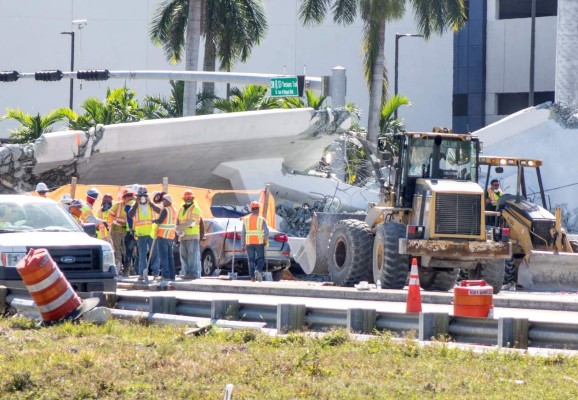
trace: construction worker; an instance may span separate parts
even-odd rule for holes
[[[129,276],[130,266],[130,262],[127,261],[125,257],[125,237],[128,231],[127,226],[127,206],[129,210],[134,201],[134,193],[129,189],[125,188],[121,193],[121,199],[113,204],[112,205],[108,212],[107,219],[110,229],[110,235],[115,255],[117,272],[120,276],[121,272],[125,276]]]
[[[103,239],[111,242],[111,238],[109,232],[108,216],[110,208],[112,207],[112,203],[113,199],[112,194],[106,193],[103,197],[101,207],[98,211],[97,215],[100,220],[107,221],[107,226],[103,223],[98,226],[97,234],[97,238]]]
[[[145,272],[148,277],[148,271],[144,271],[148,269],[148,252],[152,252],[153,244],[153,237],[155,234],[153,231],[153,223],[154,213],[160,213],[160,208],[149,200],[148,189],[142,185],[137,191],[137,200],[127,213],[128,217],[133,218],[133,225],[135,234],[137,238],[138,259],[138,268],[139,280],[143,280]],[[153,274],[155,278],[159,276],[159,270],[152,270]]]
[[[49,190],[46,184],[42,182],[39,182],[36,187],[35,190],[37,194],[41,197],[46,198],[46,193],[50,191]]]
[[[185,279],[197,279],[201,277],[200,241],[202,225],[201,210],[196,203],[194,193],[190,190],[185,190],[183,194],[183,199],[184,203],[179,211],[177,221],[177,233],[179,237],[179,249],[181,265],[181,276]]]
[[[73,199],[75,200],[72,200],[69,207],[69,211],[72,216],[78,224],[82,226],[82,223],[81,218],[83,205],[81,201],[77,199]]]
[[[155,245],[152,250],[152,255],[150,256],[150,260],[151,270],[156,271],[160,271],[160,259],[158,253],[157,246]],[[154,191],[152,194],[152,202],[161,208],[162,213],[163,201],[163,196],[167,194],[166,192],[162,191]],[[156,224],[153,224],[153,232],[156,232],[157,226]],[[157,278],[160,279],[160,276],[156,276],[155,279]]]
[[[177,217],[177,213],[173,205],[172,206],[173,200],[169,194],[164,194],[162,202],[163,206],[158,219],[153,220],[153,223],[157,224],[155,244],[155,251],[159,257],[162,274],[162,279],[175,280],[175,271],[173,253],[173,244],[175,236],[175,232]]]
[[[60,204],[68,211],[69,211],[71,200],[72,202],[72,198],[70,194],[66,193],[63,193],[60,199]]]
[[[260,207],[258,202],[254,201],[250,203],[251,213],[243,218],[242,238],[242,245],[247,254],[249,266],[249,270],[251,281],[261,281],[263,268],[265,263],[265,248],[269,234],[269,230],[265,219],[259,215],[259,211]]]
[[[492,211],[496,211],[499,198],[503,195],[498,179],[492,179],[490,187],[487,188],[485,201],[486,203],[486,210]]]

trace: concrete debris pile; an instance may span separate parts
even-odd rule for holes
[[[578,129],[578,108],[567,104],[559,103],[554,103],[550,105],[550,112],[551,118],[555,120],[561,126],[567,129]]]
[[[36,180],[32,173],[35,163],[34,148],[33,144],[0,144],[0,193],[12,193],[23,190],[26,191],[34,187]]]

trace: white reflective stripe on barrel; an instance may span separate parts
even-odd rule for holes
[[[61,296],[50,303],[46,305],[42,306],[37,306],[41,312],[41,313],[50,312],[56,309],[61,306],[67,302],[76,295],[74,291],[70,285],[65,292]]]
[[[54,271],[47,278],[40,282],[36,284],[32,285],[26,285],[30,293],[35,293],[47,288],[48,287],[58,280],[62,275],[61,271],[57,268],[54,268]]]

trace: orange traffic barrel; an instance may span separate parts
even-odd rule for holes
[[[491,316],[493,312],[493,287],[488,285],[484,280],[465,280],[460,282],[460,285],[454,288],[454,299],[453,303],[454,307],[454,316],[475,317],[481,317],[485,318]]]
[[[76,293],[70,284],[51,257],[46,249],[31,249],[28,253],[17,265],[17,269],[29,293],[40,312],[43,322],[48,325],[52,323],[72,316],[78,312],[82,305],[82,300]]]

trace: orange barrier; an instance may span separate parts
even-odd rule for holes
[[[411,268],[408,292],[406,307],[406,313],[420,313],[422,310],[422,305],[420,287],[418,271],[417,259],[413,257]]]
[[[28,253],[17,265],[17,269],[33,300],[40,311],[42,319],[45,324],[49,324],[69,317],[79,310],[82,305],[82,300],[75,292],[56,264],[52,259],[46,249],[31,249]]]
[[[481,317],[485,318],[491,316],[493,313],[493,288],[487,284],[484,280],[465,280],[460,282],[460,285],[454,288],[454,316],[475,317]]]

